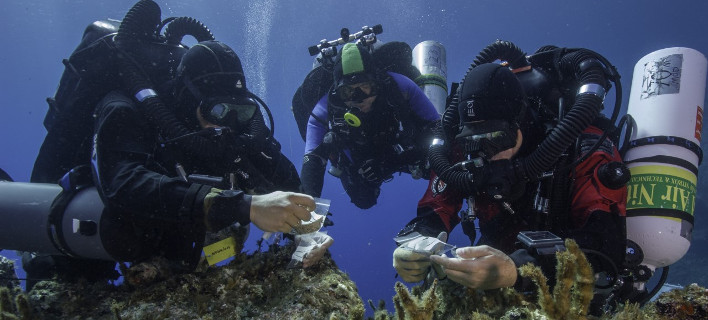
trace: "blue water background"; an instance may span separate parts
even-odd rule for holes
[[[205,23],[218,39],[233,47],[244,63],[249,88],[264,99],[274,112],[276,136],[282,144],[284,153],[300,168],[304,146],[290,110],[292,96],[313,63],[306,49],[323,38],[335,39],[343,26],[355,32],[364,25],[383,24],[384,33],[379,38],[384,41],[405,41],[412,46],[424,40],[437,40],[447,48],[448,83],[460,80],[479,51],[497,39],[512,41],[530,54],[542,45],[589,48],[602,54],[619,69],[625,91],[622,112],[626,109],[634,64],[644,55],[662,48],[680,46],[694,48],[708,55],[708,23],[705,16],[708,11],[708,2],[702,1],[440,1],[348,1],[200,0],[159,1],[164,16],[191,16]],[[18,181],[28,181],[33,163],[46,132],[42,124],[47,107],[45,99],[53,95],[64,68],[60,60],[68,57],[80,40],[85,27],[94,20],[109,18],[121,19],[134,2],[98,0],[54,0],[34,1],[4,0],[0,12],[0,118],[0,167]],[[327,174],[323,197],[331,199],[335,225],[327,230],[336,240],[331,252],[337,264],[355,281],[364,300],[384,300],[391,310],[395,271],[392,267],[393,237],[404,224],[415,215],[416,204],[426,187],[426,181],[399,176],[383,186],[378,205],[368,210],[358,209],[350,203],[338,180]],[[707,187],[702,181],[698,188],[694,243],[688,255],[706,257],[706,227],[704,220]],[[457,229],[450,242],[462,245],[469,243]],[[261,233],[254,228],[247,247],[252,251]],[[673,267],[678,274],[690,274],[690,267],[679,262]],[[683,284],[691,283],[691,277],[678,278],[670,276],[669,282]],[[14,256],[13,252],[3,251],[3,255]],[[701,166],[701,177],[705,175],[705,167]],[[610,115],[611,105],[604,112]],[[12,226],[0,225],[0,229]]]

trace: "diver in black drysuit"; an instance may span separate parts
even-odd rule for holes
[[[185,52],[177,69],[177,76],[156,90],[127,58],[121,61],[126,89],[110,91],[94,109],[95,129],[92,153],[84,156],[92,164],[72,170],[73,179],[95,184],[106,208],[101,218],[100,232],[103,247],[115,261],[141,262],[157,256],[167,258],[173,271],[191,271],[196,267],[207,231],[216,232],[235,225],[245,226],[252,222],[265,232],[288,232],[303,220],[308,220],[315,205],[312,197],[294,192],[300,190],[300,181],[294,166],[280,151],[280,146],[266,125],[255,96],[247,90],[241,62],[231,48],[217,41],[202,41]],[[69,257],[25,254],[23,266],[31,279],[47,278],[56,273],[68,280],[83,276],[89,280],[116,279],[115,262]],[[34,282],[28,282],[27,289],[31,288]],[[154,108],[157,103],[164,108]]]
[[[238,209],[238,222],[243,226],[250,222],[244,191],[250,194],[264,194],[278,190],[297,192],[301,185],[295,166],[280,152],[280,145],[271,137],[256,102],[245,96],[245,82],[242,90],[229,88],[229,70],[217,69],[227,65],[227,60],[237,59],[231,50],[220,42],[200,42],[185,54],[172,94],[178,118],[196,132],[203,130],[210,131],[201,108],[239,107],[228,112],[247,113],[231,119],[223,119],[227,132],[208,138],[213,144],[209,147],[220,151],[208,154],[198,154],[181,146],[179,137],[167,142],[127,95],[121,92],[111,91],[95,109],[96,131],[93,163],[96,179],[104,199],[116,221],[111,238],[124,244],[116,248],[123,249],[116,259],[130,261],[141,260],[158,253],[169,259],[190,261],[192,248],[189,244],[204,236],[199,221],[183,222],[199,217],[206,197],[214,197],[212,188],[233,189],[229,193]],[[193,183],[184,181],[173,168],[180,166],[187,173],[196,173],[223,181],[215,185],[204,181]],[[215,52],[221,61],[208,61]],[[141,238],[133,237],[136,232],[146,236]],[[206,101],[216,98],[213,107]],[[125,246],[132,239],[140,242]],[[217,230],[227,225],[211,226]],[[218,97],[224,97],[226,102],[220,102]],[[235,179],[230,178],[229,173],[235,173]],[[154,226],[161,226],[157,233]]]

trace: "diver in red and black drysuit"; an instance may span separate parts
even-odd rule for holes
[[[572,167],[557,166],[553,176],[540,179],[532,179],[527,176],[523,161],[539,148],[546,136],[545,127],[531,116],[524,90],[516,75],[507,67],[490,62],[470,69],[461,85],[458,104],[450,107],[446,113],[455,112],[460,122],[439,129],[438,137],[442,138],[433,144],[439,149],[430,152],[430,161],[446,168],[433,173],[428,189],[418,204],[417,216],[399,233],[397,240],[409,238],[414,233],[447,241],[447,236],[461,221],[463,229],[475,246],[459,248],[455,251],[459,259],[434,255],[427,257],[402,245],[394,251],[394,266],[406,282],[419,282],[427,276],[432,263],[439,264],[450,279],[471,288],[486,289],[515,286],[524,291],[530,290],[531,281],[518,275],[517,268],[526,263],[533,263],[540,266],[549,279],[554,279],[556,247],[542,255],[537,248],[519,246],[517,236],[522,231],[549,231],[561,238],[573,238],[585,252],[595,271],[617,276],[617,266],[622,266],[626,241],[624,220],[627,189],[623,183],[609,184],[602,177],[605,170],[613,169],[622,162],[617,149],[608,138],[592,152],[591,148],[601,137],[600,123],[607,120],[598,115],[581,133],[568,155],[555,159],[559,163],[569,163],[591,150],[585,160]],[[481,236],[477,244],[474,219],[478,219]],[[466,200],[470,209],[459,212]],[[580,95],[594,95],[594,92],[581,92]]]

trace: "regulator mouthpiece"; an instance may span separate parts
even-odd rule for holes
[[[361,125],[361,121],[359,117],[355,114],[356,112],[354,108],[350,111],[345,113],[344,115],[344,119],[349,126],[354,127],[358,127]]]

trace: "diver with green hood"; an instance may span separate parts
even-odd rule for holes
[[[427,169],[425,163],[427,148],[432,138],[432,128],[440,117],[431,102],[414,82],[405,76],[394,72],[385,71],[376,64],[368,46],[347,42],[338,54],[333,70],[334,83],[325,95],[321,97],[313,109],[307,125],[305,154],[301,174],[304,192],[313,196],[320,196],[323,188],[326,165],[331,162],[330,173],[338,177],[351,200],[358,208],[367,209],[376,204],[382,183],[391,180],[396,172],[410,173],[414,178],[427,177]]]
[[[100,21],[89,26],[79,47],[65,63],[67,67],[45,121],[48,132],[33,173],[33,183],[2,183],[3,192],[49,198],[31,211],[12,203],[0,203],[0,219],[18,231],[7,231],[12,238],[1,237],[2,248],[40,253],[36,255],[27,254],[23,265],[30,278],[44,278],[56,273],[69,279],[90,274],[89,281],[114,278],[115,261],[130,262],[135,266],[159,258],[167,261],[170,271],[188,272],[197,267],[208,233],[237,229],[243,237],[250,222],[265,232],[289,232],[310,218],[316,204],[311,196],[299,193],[300,181],[295,167],[280,151],[280,144],[274,139],[272,118],[264,102],[248,90],[240,59],[228,45],[214,40],[210,31],[197,20],[187,17],[160,20],[160,8],[154,1],[142,0],[132,7],[119,26],[112,21]],[[185,35],[193,35],[199,42],[190,48],[180,42]],[[268,111],[270,123],[268,128],[261,110]],[[28,224],[27,219],[41,223]]]

